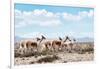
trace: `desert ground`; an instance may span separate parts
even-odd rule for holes
[[[20,58],[20,57],[15,58],[14,63],[15,61],[15,65],[20,65],[33,64],[38,64],[51,63],[62,63],[75,62],[88,61],[93,61],[94,56],[93,53],[89,53],[91,54],[87,53],[83,54],[71,53],[66,53],[62,52],[60,53],[56,53],[56,55],[46,55],[36,56],[24,57]]]
[[[18,55],[17,55],[15,50],[15,55],[14,64],[17,65],[23,65],[34,64],[38,64],[53,63],[65,63],[74,62],[89,61],[93,61],[94,57],[94,47],[93,42],[79,42],[81,43],[76,43],[74,49],[71,51],[62,50],[60,51],[54,51],[52,52],[47,50],[40,53],[31,54],[29,55],[30,54],[26,55],[24,53],[24,56]]]

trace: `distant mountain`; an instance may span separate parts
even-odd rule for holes
[[[25,38],[17,36],[14,37],[16,43],[17,42],[22,40],[31,39],[33,38]]]
[[[76,41],[79,42],[94,42],[94,39],[89,37],[84,37],[82,38],[76,38]],[[15,36],[15,42],[17,42],[21,40],[27,39],[29,38],[18,37],[20,36]],[[51,40],[52,40],[52,39],[51,38]]]
[[[77,42],[94,42],[94,39],[89,37],[86,37],[82,38],[77,38]]]
[[[17,36],[14,37],[15,41],[16,42],[17,42],[23,39],[24,39],[24,38]]]

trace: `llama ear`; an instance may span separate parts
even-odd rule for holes
[[[67,35],[66,38],[67,39],[69,40],[69,37]]]
[[[42,35],[41,34],[42,39],[46,39],[46,37],[45,37]]]
[[[60,40],[62,41],[62,38],[60,36],[59,39]]]
[[[38,42],[39,40],[41,39],[37,37],[38,38],[36,38]]]
[[[70,39],[69,38],[68,36],[65,36],[65,38],[64,42],[67,42],[65,41]]]

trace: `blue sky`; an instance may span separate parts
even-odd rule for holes
[[[37,36],[40,36],[42,34],[48,37],[49,38],[55,38],[59,36],[63,37],[67,35],[69,36],[76,37],[76,38],[79,37],[91,37],[93,38],[94,29],[93,26],[94,28],[93,20],[94,14],[93,15],[94,11],[94,9],[93,8],[77,7],[61,6],[57,6],[41,5],[25,4],[17,4],[19,3],[15,4],[15,36],[17,36],[27,38],[33,38]]]

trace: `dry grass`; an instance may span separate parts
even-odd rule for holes
[[[90,53],[94,53],[94,47],[93,43],[77,43],[75,47],[73,48],[74,50],[74,52],[76,52],[80,54],[83,54],[87,52]]]
[[[53,62],[55,60],[59,59],[59,57],[55,55],[51,56],[47,56],[38,60],[37,63],[40,63],[45,62],[45,63],[49,62]]]

